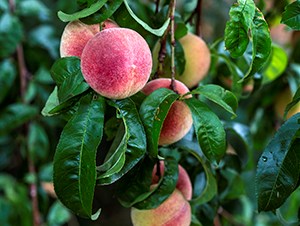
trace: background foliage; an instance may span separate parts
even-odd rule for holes
[[[149,178],[154,162],[144,157],[146,146],[146,134],[162,126],[154,123],[148,113],[155,109],[149,109],[147,102],[166,109],[170,106],[161,106],[163,100],[173,101],[179,96],[166,90],[160,90],[147,99],[138,95],[132,98],[118,101],[104,101],[102,97],[96,99],[82,80],[78,58],[59,59],[59,47],[60,37],[66,21],[84,17],[83,22],[90,23],[112,17],[121,27],[130,27],[143,35],[152,49],[167,25],[166,13],[168,1],[162,1],[161,10],[156,17],[154,13],[155,3],[150,1],[107,1],[104,8],[92,1],[17,0],[0,2],[0,87],[0,217],[2,225],[33,225],[33,212],[38,209],[43,225],[130,225],[128,207],[134,205],[144,208],[151,208],[158,204],[158,200],[163,200],[174,186],[177,161],[187,169],[194,185],[193,199],[191,203],[194,215],[193,225],[211,225],[219,221],[223,225],[297,225],[299,205],[299,115],[292,117],[284,124],[285,119],[277,114],[275,110],[280,96],[288,87],[294,95],[294,104],[299,100],[300,68],[300,44],[298,31],[287,30],[279,31],[275,29],[282,22],[299,31],[299,1],[289,5],[289,1],[237,1],[247,6],[247,11],[230,1],[203,1],[201,34],[210,46],[212,54],[212,64],[209,74],[200,87],[193,91],[194,98],[186,101],[191,108],[194,118],[194,130],[178,143],[158,150],[156,142],[147,140],[149,156],[156,158],[159,154],[167,158],[167,169],[159,187],[151,194],[147,193],[148,184],[144,181],[137,185],[135,178]],[[61,160],[68,150],[64,150],[68,141],[59,138],[79,128],[97,135],[95,139],[88,142],[74,143],[72,147],[81,147],[94,150],[89,156],[83,156],[83,160],[95,157],[97,150],[108,150],[97,155],[97,185],[94,189],[93,175],[87,174],[74,187],[74,193],[59,192],[65,186],[74,182],[65,180],[58,182],[57,192],[61,201],[69,208],[74,208],[74,203],[65,204],[79,192],[75,188],[83,185],[87,189],[83,198],[86,205],[77,207],[79,215],[90,216],[101,208],[100,219],[93,221],[79,217],[64,206],[46,189],[51,187],[53,171],[60,172]],[[175,35],[178,40],[188,31],[195,32],[195,20],[192,16],[197,4],[196,0],[177,1],[176,21],[178,28]],[[220,140],[218,151],[198,146],[204,136],[199,126],[204,120],[211,128],[224,128],[217,131],[215,140]],[[82,128],[82,121],[98,122],[105,129],[100,131],[87,124]],[[180,72],[184,64],[179,45],[176,64]],[[249,93],[246,88],[250,79],[254,78],[254,93]],[[223,153],[222,149],[229,144],[236,154]],[[100,112],[111,115],[103,120],[103,115],[95,113],[92,119],[86,112]],[[89,12],[73,14],[88,6],[92,6]],[[147,207],[140,202],[147,195]],[[272,42],[268,37],[268,27],[271,28]],[[231,87],[226,81],[229,76],[233,82]],[[139,175],[130,170],[134,167],[139,170]],[[81,153],[72,152],[74,160]],[[235,32],[242,31],[239,41]],[[77,79],[68,81],[70,74]],[[86,135],[81,131],[79,141]],[[232,93],[226,92],[221,87],[230,89]],[[61,72],[69,65],[70,71]],[[83,165],[79,170],[86,172]],[[133,150],[135,155],[130,157]],[[146,120],[146,125],[141,124]]]

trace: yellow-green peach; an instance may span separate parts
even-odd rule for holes
[[[277,96],[275,100],[275,104],[274,106],[277,117],[283,119],[284,112],[287,105],[291,102],[293,97],[290,88],[286,88],[278,95]],[[300,112],[300,102],[297,104],[292,108],[290,110],[287,115],[287,119]]]
[[[81,57],[81,68],[84,78],[93,90],[105,97],[112,99],[122,99],[133,95],[142,89],[149,79],[151,73],[152,63],[151,52],[147,43],[141,35],[135,31],[127,28],[110,28],[100,32],[90,39],[84,48]]]
[[[159,139],[159,145],[168,145],[176,142],[183,138],[187,134],[191,127],[193,122],[191,113],[189,107],[182,101],[177,100],[173,103],[164,121],[161,131]],[[142,90],[144,94],[148,95],[157,89],[162,88],[166,88],[171,89],[170,84],[171,86],[171,79],[167,78],[161,78],[150,81],[145,86]],[[179,94],[183,95],[189,92],[189,89],[181,82],[177,80],[174,81],[175,86],[175,91]]]
[[[184,71],[182,75],[176,74],[175,77],[178,80],[184,83],[188,88],[192,88],[198,85],[200,81],[204,79],[208,72],[210,67],[211,60],[211,56],[210,51],[204,40],[198,36],[191,33],[189,33],[183,37],[179,39],[179,41],[183,48],[186,62]],[[153,59],[154,65],[153,70],[157,70],[158,54],[160,48],[160,44],[158,42],[153,49]],[[170,77],[171,75],[170,65],[166,64],[164,68],[164,73],[161,77]]]

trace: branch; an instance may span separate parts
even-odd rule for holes
[[[175,74],[176,70],[175,65],[175,47],[176,43],[175,38],[175,22],[174,20],[175,14],[176,0],[172,0],[170,3],[171,13],[170,15],[171,23],[170,27],[171,26],[170,30],[171,34],[171,89],[176,92],[175,81]]]
[[[198,3],[195,11],[196,11],[196,36],[197,34],[200,38],[201,36],[201,25],[202,19],[201,21],[202,17],[202,0],[198,0]]]

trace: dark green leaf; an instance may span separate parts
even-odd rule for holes
[[[117,109],[119,117],[123,119],[124,129],[124,136],[123,136],[119,146],[123,152],[123,156],[120,156],[118,163],[120,167],[121,161],[125,161],[121,170],[112,174],[108,177],[103,178],[99,180],[99,184],[105,184],[112,183],[119,179],[123,176],[137,164],[141,159],[145,155],[147,146],[146,139],[146,134],[137,109],[134,103],[131,99],[128,98],[126,99],[114,101],[113,106]],[[123,140],[125,144],[122,144]],[[122,146],[124,145],[124,150]]]
[[[300,114],[298,113],[292,117],[281,126],[263,152],[258,162],[256,177],[256,186],[258,206],[258,211],[265,211],[274,210],[280,207],[294,190],[297,188],[300,174],[300,154],[299,149],[300,141],[299,137],[300,125],[299,118]]]
[[[16,76],[16,71],[15,67],[10,60],[4,60],[0,65],[0,88],[1,86],[0,95],[0,103],[2,102],[12,87]]]
[[[165,165],[164,166],[164,173],[157,185],[153,188],[149,192],[138,197],[137,196],[137,200],[143,197],[142,200],[137,203],[134,204],[134,207],[140,209],[152,209],[157,207],[167,199],[172,193],[176,187],[176,186],[178,179],[178,164],[176,160],[172,158],[167,157],[164,161]]]
[[[225,48],[229,51],[231,56],[236,58],[237,57],[242,56],[246,49],[248,45],[249,41],[248,32],[252,23],[252,20],[255,14],[255,5],[253,0],[238,0],[231,8],[229,14],[231,19],[226,23],[225,34]]]
[[[108,0],[100,0],[94,3],[95,4],[90,5],[90,7],[82,9],[82,10],[72,14],[67,14],[61,11],[58,12],[58,16],[61,21],[66,22],[73,21],[82,18],[87,17],[93,14],[102,8],[103,6]]]
[[[34,16],[39,16],[40,19],[47,19],[50,15],[50,11],[44,3],[40,1],[32,0],[22,0],[24,1],[20,1],[18,6],[16,10],[17,10],[17,12],[24,16],[31,16],[31,18]]]
[[[194,198],[190,201],[191,205],[200,205],[209,201],[217,194],[217,182],[208,164],[206,163],[205,162],[197,152],[190,150],[189,152],[199,161],[203,168],[205,172],[206,181],[205,186],[201,193],[196,197],[192,197]]]
[[[152,158],[157,158],[158,154],[158,144],[160,132],[164,121],[171,106],[176,100],[180,96],[171,90],[163,88],[156,90],[146,97],[142,104],[140,108],[140,114],[146,131],[147,137],[147,144],[149,153]]]
[[[58,94],[59,102],[62,103],[86,91],[89,87],[89,86],[84,80],[83,76],[81,72],[80,63],[80,59],[76,57],[68,57],[64,58],[61,58],[55,62],[51,69],[51,74],[53,78],[56,82],[58,86]]]
[[[84,23],[91,24],[101,23],[102,22],[112,16],[115,12],[121,5],[123,2],[123,0],[108,0],[103,6],[100,10],[93,14],[87,17],[81,19]]]
[[[190,98],[184,100],[189,107],[192,113],[193,121],[198,141],[201,148],[205,156],[211,161],[219,161],[225,153],[226,149],[226,136],[225,131],[221,122],[219,118],[208,108],[206,104],[194,98]]]
[[[0,17],[0,43],[1,49],[0,54],[0,58],[8,57],[10,55],[16,51],[17,46],[21,41],[23,35],[22,30],[21,24],[18,18],[14,16],[7,12],[8,13],[3,13]]]
[[[262,12],[260,12],[256,7],[255,15],[253,19],[253,23],[251,27],[252,41],[253,41],[252,46],[252,61],[250,67],[248,71],[242,80],[242,81],[250,78],[264,66],[268,59],[271,52],[271,46],[272,42],[270,36],[269,28],[267,23],[264,18]]]
[[[287,25],[292,29],[296,30],[300,30],[300,1],[298,0],[296,1],[295,1],[285,7],[285,11],[283,12],[282,17],[281,23],[283,23]]]
[[[58,201],[56,201],[51,207],[48,214],[47,218],[47,222],[49,225],[50,226],[55,226],[62,225],[66,223],[70,220],[71,216],[70,212]]]
[[[166,30],[169,25],[170,19],[169,17],[162,26],[162,27],[158,29],[154,29],[152,28],[147,24],[143,21],[137,17],[130,7],[127,1],[128,0],[124,0],[124,3],[130,15],[134,18],[136,22],[140,24],[144,29],[157,36],[162,36]]]
[[[54,170],[53,181],[55,186],[55,190],[58,197],[64,205],[73,211],[79,216],[91,218],[92,216],[92,205],[94,193],[94,189],[96,182],[96,154],[97,148],[102,138],[104,118],[104,98],[98,96],[96,97],[91,94],[81,97],[79,109],[67,123],[62,132],[56,151],[54,158]]]
[[[272,45],[272,48],[271,53],[269,59],[266,64],[264,69],[263,70],[262,75],[263,73],[263,83],[269,83],[273,81],[279,77],[285,70],[288,64],[288,56],[284,49],[283,50],[280,46]]]
[[[233,93],[227,90],[220,86],[212,84],[208,84],[208,85],[199,86],[199,87],[191,92],[189,93],[194,94],[199,94],[204,96],[208,99],[212,101],[220,106],[230,113],[235,117],[237,117],[236,116],[235,112],[238,106],[238,102],[237,99]]]
[[[44,160],[48,157],[49,147],[49,140],[47,134],[45,130],[42,126],[35,122],[32,122],[29,127],[28,136],[28,149],[31,155],[31,158],[35,160],[35,161],[40,160]]]
[[[291,110],[300,100],[300,88],[298,88],[298,89],[294,96],[293,95],[293,99],[292,102],[287,105],[284,113],[284,119],[286,119],[286,117],[290,109]]]
[[[12,130],[18,127],[27,122],[38,114],[38,109],[34,107],[24,104],[16,103],[10,105],[4,109],[0,112],[0,135],[7,134]]]

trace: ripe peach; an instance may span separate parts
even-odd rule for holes
[[[184,71],[182,75],[176,74],[175,78],[180,81],[184,83],[188,88],[192,88],[199,84],[200,81],[204,79],[207,74],[210,67],[211,60],[211,56],[210,51],[208,47],[203,39],[191,33],[189,33],[183,37],[179,39],[179,41],[183,48],[186,61],[185,67]],[[160,47],[159,43],[154,47],[153,52],[154,70],[156,70],[158,58],[158,54]],[[171,75],[170,65],[165,64],[164,73],[163,77],[170,77]]]
[[[284,24],[279,24],[272,27],[270,29],[270,34],[273,42],[274,42],[282,46],[287,46],[285,45],[291,44],[292,36],[293,31],[292,30],[288,30],[287,26]]]
[[[168,199],[164,201],[161,205],[154,209],[146,210],[141,210],[134,208],[131,209],[131,216],[132,222],[134,226],[189,226],[191,222],[191,208],[188,201],[184,197],[181,192],[177,189],[175,189]]]
[[[189,176],[185,169],[180,165],[178,165],[179,174],[178,176],[178,180],[176,186],[176,187],[183,195],[187,200],[191,200],[192,196],[192,184]],[[157,169],[157,165],[155,165],[155,166],[152,173],[152,184],[154,184],[158,183],[159,179],[160,178],[156,175]],[[160,161],[160,170],[162,176],[164,173],[164,162],[162,161]]]
[[[180,101],[175,101],[172,105],[163,124],[160,135],[159,141],[159,145],[166,145],[171,144],[181,139],[187,134],[191,127],[193,122],[191,113],[189,108],[184,102]],[[165,78],[160,78],[151,81],[145,85],[145,87],[141,90],[144,94],[148,95],[158,88],[166,88],[171,89],[170,87],[171,83],[171,79]],[[176,91],[180,94],[184,94],[190,91],[182,82],[175,80],[175,87]]]
[[[278,95],[275,100],[275,106],[274,104],[275,111],[277,116],[282,119],[283,117],[286,106],[291,102],[293,97],[290,89],[288,88],[286,88],[283,92]],[[295,114],[300,112],[300,102],[294,106],[288,113],[287,115],[287,119],[291,117]]]
[[[71,56],[75,56],[80,57],[85,46],[87,42],[99,32],[100,32],[100,25],[98,24],[89,25],[85,24],[78,20],[71,22],[67,24],[62,34],[60,46],[60,53],[61,57]],[[115,27],[119,26],[111,20],[107,20],[102,23],[102,29],[106,29]]]
[[[147,43],[142,36],[133,30],[125,28],[110,28],[100,32],[91,39],[86,45],[82,53],[81,60],[81,67],[83,75],[86,81],[96,92],[105,97],[113,99],[122,99],[130,96],[136,93],[142,89],[148,80],[151,73],[152,63],[151,52]]]

